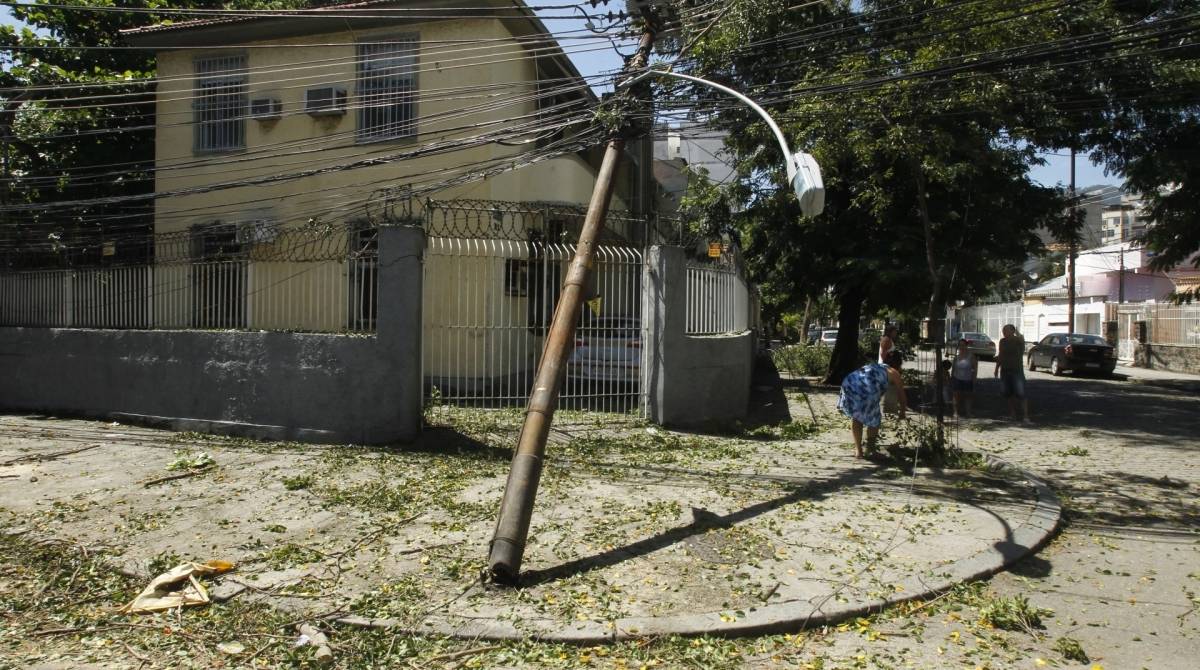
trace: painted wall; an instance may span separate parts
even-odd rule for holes
[[[194,61],[212,53],[197,49],[159,52],[158,126],[156,147],[158,167],[157,190],[170,193],[267,178],[281,174],[312,173],[297,179],[201,193],[177,194],[156,202],[157,232],[177,230],[214,218],[265,215],[295,225],[312,218],[341,220],[363,215],[362,204],[377,189],[410,184],[417,187],[462,175],[469,165],[512,157],[529,148],[492,143],[467,149],[454,146],[535,113],[536,72],[532,61],[499,20],[459,20],[426,23],[406,28],[306,36],[255,43],[244,52],[249,69],[249,98],[276,97],[282,101],[282,119],[246,121],[246,149],[219,155],[197,155],[193,150],[193,112]],[[420,137],[363,143],[356,140],[355,85],[355,42],[387,39],[409,34],[423,41],[417,67],[417,127]],[[482,181],[452,187],[436,197],[587,203],[595,172],[578,156],[566,156]],[[313,117],[303,112],[306,89],[334,84],[346,88],[351,108],[343,116]],[[466,51],[448,48],[457,40],[491,39],[495,42]],[[306,48],[262,48],[278,43],[341,44]],[[441,149],[415,159],[404,153],[436,146]],[[351,169],[338,169],[370,158],[379,164]]]
[[[421,264],[424,236],[419,229],[388,228],[380,231],[380,292],[386,309],[380,313],[377,336],[215,331],[147,331],[29,328],[0,328],[0,356],[5,362],[6,374],[0,376],[0,408],[97,416],[117,415],[162,423],[178,429],[200,429],[265,438],[328,442],[380,443],[415,438],[421,427],[420,334],[411,324],[421,322]]]
[[[651,420],[669,426],[717,425],[744,418],[747,414],[754,352],[754,339],[750,332],[721,336],[689,336],[685,334],[687,302],[686,289],[686,258],[682,248],[655,246],[648,249],[643,283],[647,287],[643,312],[647,342],[645,346],[643,364],[647,366],[646,385],[648,415]]]

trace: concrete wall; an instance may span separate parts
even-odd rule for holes
[[[649,418],[660,424],[679,427],[716,425],[745,418],[748,407],[754,349],[753,335],[749,332],[724,336],[689,336],[685,334],[686,306],[686,259],[682,248],[654,246],[648,249],[645,263],[643,316],[648,341],[645,346],[643,364],[647,366],[646,388]]]
[[[0,409],[53,412],[94,416],[124,416],[128,419],[162,423],[177,429],[197,429],[267,438],[325,442],[377,443],[413,439],[421,427],[420,341],[423,232],[415,228],[389,228],[380,230],[379,267],[380,312],[376,336],[220,331],[146,331],[27,328],[0,328],[0,356],[6,373],[0,376]]]
[[[1193,374],[1200,374],[1200,346],[1190,345],[1142,344],[1138,343],[1135,349],[1135,364],[1140,367]]]

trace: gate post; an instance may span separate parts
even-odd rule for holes
[[[367,371],[363,383],[376,383],[380,389],[379,402],[396,402],[393,426],[380,426],[376,429],[387,439],[412,440],[420,433],[423,419],[422,336],[423,259],[426,242],[424,229],[417,226],[385,226],[379,228],[377,316],[376,337],[380,365],[376,371]]]

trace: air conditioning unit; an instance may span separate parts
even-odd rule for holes
[[[306,93],[305,112],[312,116],[339,116],[345,114],[347,103],[347,93],[345,88],[332,86],[307,89]]]
[[[262,120],[269,120],[282,118],[282,105],[280,100],[276,98],[266,97],[252,99],[250,105],[250,114],[251,118]]]
[[[276,239],[278,231],[277,223],[274,219],[262,218],[242,221],[237,224],[236,235],[236,243],[241,244],[263,244],[272,242]]]

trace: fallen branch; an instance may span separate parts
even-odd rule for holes
[[[158,478],[143,482],[143,486],[147,488],[154,485],[171,481],[192,477],[214,470],[215,466],[210,466],[205,467],[192,470],[179,474],[171,475]]]
[[[90,450],[102,446],[99,444],[93,444],[85,447],[46,454],[31,454],[0,463],[0,466],[8,466],[30,462],[39,462],[53,460],[64,456],[78,453]]]
[[[475,655],[501,649],[502,645],[487,645],[434,656],[426,659],[426,663],[457,660],[464,657]]]
[[[104,630],[109,627],[101,627],[93,629],[85,627],[66,627],[62,628],[56,628],[39,630],[31,632],[29,636],[37,637],[63,635],[82,632],[96,632]]]
[[[406,555],[418,553],[433,549],[459,545],[463,543],[463,541],[456,541],[454,542],[449,542],[410,548],[396,552],[399,555]]]

